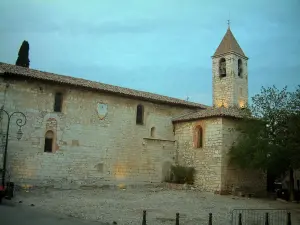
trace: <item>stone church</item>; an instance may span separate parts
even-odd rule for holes
[[[195,167],[195,185],[198,189],[218,193],[227,193],[238,186],[250,187],[258,191],[266,188],[265,175],[255,172],[246,172],[229,165],[227,152],[237,137],[236,125],[241,118],[242,109],[248,102],[248,59],[229,28],[212,58],[213,107],[160,95],[96,82],[17,66],[0,62],[0,105],[8,112],[22,111],[26,116],[26,124],[21,127],[22,137],[18,142],[17,138],[19,127],[15,122],[21,115],[12,115],[8,147],[8,168],[10,179],[18,185],[25,184],[46,186],[50,185],[59,186],[67,185],[75,187],[86,185],[122,184],[141,184],[160,183],[164,181],[172,164]],[[7,117],[2,113],[1,131],[3,135],[6,130]]]

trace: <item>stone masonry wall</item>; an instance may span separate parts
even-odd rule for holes
[[[223,137],[222,144],[223,142],[222,163],[222,188],[221,193],[229,193],[238,188],[248,190],[252,192],[259,193],[266,191],[266,175],[259,171],[242,170],[233,165],[229,165],[228,154],[230,148],[233,142],[237,139],[238,135],[238,131],[236,131],[238,121],[233,119],[223,118],[222,121],[222,129]]]
[[[175,137],[178,144],[178,162],[180,165],[191,166],[196,169],[195,185],[201,190],[214,192],[218,192],[222,194],[230,193],[233,189],[242,188],[258,193],[265,191],[266,187],[266,177],[262,172],[256,171],[246,171],[233,166],[229,166],[227,153],[238,135],[236,128],[238,121],[233,119],[225,118],[209,118],[191,122],[175,123]],[[195,148],[194,141],[195,128],[199,125],[203,128],[203,148]]]
[[[226,61],[226,77],[220,77],[219,72],[219,62],[222,57],[213,58],[212,62],[213,62],[212,68],[213,82],[213,105],[219,107],[223,103],[225,107],[236,105],[246,104],[248,100],[248,80],[247,59],[241,58],[234,54],[229,54],[223,57],[227,60]],[[242,61],[242,65],[243,71],[242,76],[238,77],[238,61],[240,58]]]
[[[27,117],[27,124],[22,128],[23,136],[19,142],[16,138],[17,128],[15,124],[17,117],[13,117],[9,139],[8,162],[12,180],[18,184],[71,186],[86,185],[100,185],[110,183],[128,182],[139,183],[160,182],[164,176],[163,166],[167,163],[174,162],[175,146],[173,128],[171,118],[176,115],[189,112],[189,109],[157,104],[115,96],[105,93],[100,93],[52,84],[47,84],[29,80],[8,81],[0,80],[0,106],[4,105],[5,109],[10,112],[18,110],[24,112]],[[54,133],[54,153],[44,153],[45,134],[49,129]],[[61,114],[53,112],[54,96],[56,91],[63,92],[63,105]],[[144,105],[145,112],[144,116],[145,125],[136,125],[136,106],[140,103]],[[108,114],[103,120],[99,119],[97,112],[97,103],[103,103],[108,104]],[[150,137],[150,128],[155,126],[155,137]],[[4,118],[3,130],[6,122]],[[9,87],[5,85],[9,82]]]
[[[175,136],[178,146],[178,162],[180,165],[191,166],[196,169],[195,185],[201,190],[214,192],[215,191],[220,191],[221,185],[221,167],[222,145],[222,118],[212,118],[191,122],[175,123]],[[196,126],[200,125],[203,128],[203,148],[195,148],[195,135],[194,135]]]

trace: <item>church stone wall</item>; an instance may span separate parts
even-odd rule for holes
[[[187,113],[190,109],[162,105],[115,96],[105,93],[100,93],[54,84],[45,84],[25,79],[16,81],[7,81],[1,80],[0,89],[0,105],[4,104],[4,108],[10,112],[18,110],[24,112],[27,117],[27,124],[23,128],[23,138],[18,142],[16,138],[17,129],[14,117],[12,121],[8,151],[8,166],[11,178],[16,184],[45,185],[76,187],[80,185],[94,185],[128,183],[141,183],[160,182],[163,178],[163,166],[174,162],[176,152],[173,129],[171,118],[175,115]],[[54,135],[54,153],[44,153],[45,134],[50,129]],[[55,91],[64,92],[62,113],[53,113],[54,97]],[[144,105],[145,125],[136,125],[136,106],[140,103]],[[97,112],[97,103],[104,103],[108,105],[108,114],[103,120],[99,119]],[[154,137],[150,137],[150,127],[155,127]],[[6,118],[2,125],[2,132],[4,129]],[[10,84],[6,88],[6,82]]]
[[[178,162],[180,165],[191,166],[196,169],[195,186],[199,189],[205,191],[212,191],[210,192],[220,191],[221,185],[221,168],[222,146],[222,118],[213,118],[209,119],[206,119],[193,122],[175,123],[175,137],[178,144]],[[200,125],[203,130],[203,148],[195,148],[195,128]]]
[[[222,156],[222,183],[221,192],[225,194],[233,192],[239,189],[252,192],[252,193],[256,193],[260,194],[266,191],[266,176],[263,172],[250,170],[242,170],[235,166],[229,164],[229,160],[228,152],[231,147],[233,142],[237,140],[238,135],[238,131],[236,131],[237,126],[239,121],[233,119],[223,118],[222,121],[222,130],[223,136],[222,141],[223,145]]]

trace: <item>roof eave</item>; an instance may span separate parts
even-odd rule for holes
[[[207,106],[201,104],[197,105],[197,103],[193,104],[178,103],[165,101],[163,100],[153,99],[145,97],[136,96],[128,94],[115,92],[107,90],[100,90],[94,87],[90,87],[79,85],[68,83],[51,80],[40,78],[28,76],[23,76],[25,75],[15,73],[7,72],[3,71],[3,73],[1,73],[2,70],[0,69],[0,74],[5,75],[5,74],[10,75],[18,76],[23,77],[27,77],[25,78],[32,79],[47,82],[63,84],[68,86],[85,88],[85,89],[97,91],[97,92],[108,93],[119,96],[128,97],[135,99],[137,99],[155,103],[165,104],[168,105],[179,106],[187,108],[200,109],[206,109],[209,107],[205,107]]]
[[[172,123],[190,122],[203,119],[212,118],[220,117],[225,118],[243,119],[243,117],[241,117],[230,115],[212,115],[208,116],[194,118],[186,119],[179,120],[181,119],[176,120],[172,120]]]

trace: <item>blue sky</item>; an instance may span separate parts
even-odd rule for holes
[[[23,40],[29,41],[30,51],[31,68],[132,88],[184,99],[188,96],[191,101],[212,105],[212,86],[211,57],[218,46],[227,29],[227,21],[230,12],[231,29],[243,50],[249,58],[249,95],[252,96],[260,91],[260,87],[275,85],[279,88],[288,85],[289,89],[294,89],[296,84],[300,84],[300,31],[299,27],[300,19],[300,0],[254,0],[250,1],[232,0],[180,0],[62,0],[0,0],[0,61],[15,64],[19,48]]]

